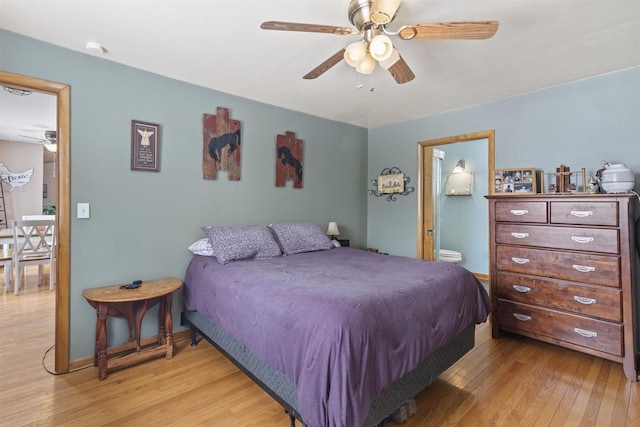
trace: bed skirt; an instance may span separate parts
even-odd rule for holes
[[[254,355],[249,349],[229,335],[211,319],[196,311],[185,310],[182,314],[183,323],[187,324],[209,342],[260,386],[290,414],[304,424],[304,420],[298,411],[297,392],[296,385],[283,373],[273,368]],[[475,339],[475,324],[471,324],[460,333],[425,359],[412,371],[393,383],[373,399],[364,427],[377,426],[404,403],[412,398],[474,347]]]

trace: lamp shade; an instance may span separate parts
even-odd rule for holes
[[[370,17],[373,22],[379,25],[384,25],[390,22],[395,15],[402,1],[403,0],[374,0],[373,3]]]
[[[357,64],[356,69],[359,73],[364,74],[372,74],[375,67],[376,62],[371,55],[367,54],[361,62]]]
[[[389,56],[384,60],[380,60],[380,65],[386,70],[387,70],[394,64],[399,61],[400,57],[399,52],[394,48],[392,48],[392,50]]]
[[[56,152],[57,150],[57,145],[55,144],[45,143],[44,146],[48,151],[52,152]]]
[[[391,56],[394,48],[390,39],[387,35],[380,34],[374,37],[373,37],[369,45],[370,54],[375,60],[379,61],[383,61]]]
[[[351,66],[355,67],[364,59],[367,54],[367,46],[365,42],[359,41],[360,42],[355,42],[348,45],[345,51],[344,56],[345,61]]]
[[[326,234],[332,236],[336,236],[340,234],[338,227],[337,222],[329,222],[329,223]]]

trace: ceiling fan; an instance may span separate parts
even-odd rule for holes
[[[396,36],[403,40],[424,39],[487,39],[493,36],[498,28],[498,21],[451,22],[404,25],[394,32],[387,27],[394,19],[403,0],[350,0],[348,7],[348,18],[355,28],[276,21],[268,21],[261,24],[261,29],[287,31],[314,32],[338,35],[363,35],[361,40],[350,44],[336,53],[305,75],[303,79],[315,79],[344,59],[347,63],[363,74],[371,74],[377,62],[390,73],[397,83],[402,84],[414,79],[415,75],[394,46],[389,36]]]
[[[19,135],[22,137],[36,140],[43,143],[44,147],[48,150],[52,152],[57,152],[57,146],[56,144],[57,140],[57,134],[55,130],[46,130],[44,133],[44,138],[41,138],[24,135]]]

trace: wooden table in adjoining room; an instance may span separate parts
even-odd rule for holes
[[[123,289],[121,284],[83,290],[83,297],[96,309],[97,315],[94,366],[98,366],[100,380],[106,379],[108,369],[127,365],[156,356],[163,355],[167,358],[173,358],[173,342],[172,331],[173,323],[171,309],[173,293],[182,286],[182,280],[175,278],[166,278],[157,280],[143,281],[139,287],[134,289]],[[135,337],[135,348],[128,353],[111,359],[107,358],[107,331],[106,324],[108,316],[123,317],[127,319],[129,330],[129,342],[133,342]],[[140,342],[140,338],[142,320],[147,310],[159,303],[159,330],[156,344],[151,346],[142,348]]]

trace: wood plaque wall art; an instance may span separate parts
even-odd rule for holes
[[[227,176],[229,180],[240,180],[240,163],[241,125],[240,120],[233,120],[229,119],[229,109],[218,107],[215,115],[203,114],[203,179],[216,179],[218,170],[227,171]]]
[[[276,140],[276,187],[284,187],[287,180],[293,180],[293,184],[294,188],[303,188],[303,141],[295,138],[295,133],[287,130],[284,135],[277,135]]]
[[[158,172],[160,168],[159,163],[159,153],[160,127],[158,124],[132,120],[131,125],[131,170],[153,171]]]

